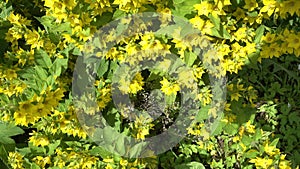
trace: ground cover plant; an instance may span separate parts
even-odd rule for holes
[[[162,0],[32,0],[28,1],[16,0],[0,0],[0,168],[53,168],[143,169],[168,168],[182,169],[189,168],[278,168],[282,169],[297,168],[300,164],[300,105],[298,99],[300,95],[300,36],[299,31],[300,1],[294,0]],[[180,112],[183,100],[193,101],[200,111],[185,119],[196,119],[185,128],[187,135],[179,142],[166,151],[158,154],[150,152],[146,158],[136,158],[143,153],[138,147],[126,156],[121,156],[101,147],[86,131],[94,131],[94,126],[83,125],[80,121],[74,89],[74,72],[80,74],[76,69],[78,59],[83,58],[82,53],[92,51],[92,46],[86,46],[98,30],[119,19],[115,30],[106,29],[106,34],[97,41],[98,45],[109,46],[112,39],[123,33],[127,22],[126,17],[147,12],[166,14],[159,19],[160,27],[155,24],[149,25],[137,24],[140,31],[132,36],[121,39],[105,53],[95,53],[100,65],[95,72],[95,80],[93,84],[97,106],[108,123],[114,130],[141,141],[163,133],[179,118],[184,122]],[[225,87],[219,90],[220,97],[224,96],[223,113],[214,132],[206,131],[207,118],[217,112],[211,105],[216,95],[211,84],[212,78],[226,77]],[[104,135],[118,151],[125,152],[126,139],[122,137],[114,138],[109,129]],[[126,72],[140,61],[145,60],[152,64],[151,59],[159,54],[164,56],[163,61],[143,69]],[[120,108],[114,101],[113,94],[117,89],[119,93],[129,96],[133,106]],[[191,81],[199,89],[187,99],[181,95],[184,88],[192,88]],[[209,41],[213,48],[205,50],[209,55],[198,56],[202,52],[192,49],[196,45],[206,48]],[[206,41],[196,36],[182,38],[194,29],[198,30]],[[180,21],[179,27],[171,27],[176,20],[170,16],[176,16]],[[95,116],[95,112],[85,109],[84,115]],[[146,29],[150,27],[161,33],[160,35]],[[177,74],[176,78],[167,74],[167,70]],[[119,71],[122,76],[114,76]],[[134,108],[138,113],[129,111]],[[171,33],[171,37],[162,35]],[[133,77],[126,80],[127,75]]]

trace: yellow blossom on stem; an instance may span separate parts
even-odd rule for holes
[[[263,2],[264,6],[260,9],[260,12],[267,12],[267,15],[270,17],[274,12],[275,10],[275,12],[278,11],[278,8],[276,8],[278,4],[276,0],[263,0]]]
[[[258,2],[257,4],[256,0],[245,0],[245,4],[244,8],[248,10],[248,11],[252,11],[256,8],[258,7]]]
[[[44,42],[40,37],[40,34],[35,30],[31,31],[33,30],[28,30],[28,32],[24,35],[26,42],[26,44],[31,45],[31,49],[37,48],[38,49],[43,46]]]
[[[203,1],[199,4],[194,5],[194,8],[198,11],[198,15],[203,15],[208,16],[208,14],[212,12],[213,8],[213,6],[210,2],[206,1]]]
[[[165,78],[164,77],[162,81],[159,82],[163,85],[162,86],[161,89],[163,93],[165,93],[167,95],[175,94],[180,90],[180,86],[179,85],[175,83],[173,84],[170,82]]]
[[[261,168],[262,168],[266,169],[272,165],[273,161],[272,159],[269,159],[257,157],[254,159],[252,159],[248,162],[253,163],[254,163],[256,167]]]

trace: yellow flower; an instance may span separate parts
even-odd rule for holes
[[[120,165],[123,166],[127,166],[128,165],[128,161],[124,159],[121,159],[120,161]]]
[[[244,8],[248,10],[248,11],[252,11],[256,8],[258,7],[258,2],[257,4],[256,0],[245,0],[245,4]]]
[[[76,0],[64,0],[63,4],[69,9],[72,10],[77,4]]]
[[[39,156],[37,156],[33,158],[33,162],[34,160],[36,164],[43,168],[45,168],[46,164],[50,164],[51,162],[51,160],[49,156],[45,157]]]
[[[243,97],[238,93],[240,92],[235,92],[230,95],[231,99],[231,101],[235,100],[238,101],[240,97]]]
[[[274,13],[275,9],[277,10],[279,9],[276,9],[277,5],[277,1],[275,0],[263,0],[263,2],[264,6],[260,9],[260,12],[267,12],[267,13],[269,17]]]
[[[17,14],[16,15],[12,12],[11,12],[8,18],[8,21],[9,19],[10,23],[15,24],[19,26],[21,26],[20,19],[21,19],[21,15]]]
[[[247,37],[247,28],[246,27],[242,27],[238,29],[234,34],[234,36],[237,41],[241,40],[245,40]]]
[[[238,7],[234,13],[233,12],[233,16],[235,16],[237,21],[239,21],[241,19],[245,18],[245,14],[244,10]]]
[[[129,84],[130,93],[135,94],[139,91],[143,89],[144,81],[143,83],[143,78],[141,74],[142,73],[137,73],[134,78],[131,82],[130,86]]]
[[[9,152],[8,157],[8,161],[10,166],[14,169],[25,169],[23,165],[23,156],[17,152]]]
[[[252,53],[256,52],[256,44],[254,43],[246,42],[246,46],[244,48],[246,52],[248,55]]]
[[[273,34],[272,34],[268,32],[265,36],[262,37],[262,41],[263,41],[267,43],[273,43],[274,42],[276,38],[274,37],[277,35]]]
[[[5,70],[5,72],[4,77],[8,80],[12,80],[17,78],[17,74],[15,69],[9,69]]]
[[[162,84],[161,91],[167,95],[176,94],[178,94],[176,93],[180,90],[180,86],[179,85],[175,83],[173,84],[169,82],[166,78],[163,78],[163,80],[159,82]]]
[[[239,128],[239,135],[242,136],[244,134],[245,128],[246,127],[242,126]]]
[[[107,159],[109,158],[105,158],[104,160],[103,158],[103,162],[107,163],[111,163],[115,161],[111,158]]]
[[[300,35],[298,32],[297,34],[292,33],[288,35],[290,36],[285,40],[288,42],[288,47],[296,49],[299,49],[300,45]]]
[[[278,149],[274,146],[269,146],[268,142],[267,142],[264,147],[264,150],[268,155],[272,156],[278,154],[280,154],[280,150]]]
[[[254,163],[256,167],[260,168],[260,167],[264,169],[266,169],[272,165],[273,161],[272,159],[268,159],[257,157],[255,158],[257,159],[252,159],[248,162],[253,163]]]
[[[277,57],[281,56],[282,52],[279,45],[276,43],[272,43],[268,46],[269,45],[263,45],[262,50],[261,48],[261,52],[260,54],[261,58],[273,58],[274,56]]]
[[[21,125],[28,126],[29,123],[34,123],[38,118],[39,117],[35,116],[37,109],[37,107],[29,101],[25,102],[18,103],[20,104],[19,105],[18,109],[14,114],[15,123],[18,125],[20,124]]]
[[[200,91],[197,97],[201,103],[203,106],[204,104],[204,106],[209,104],[210,103],[211,103],[212,98],[213,94],[212,96],[211,91],[208,87],[203,87]]]
[[[239,141],[240,139],[240,137],[238,136],[234,136],[232,139],[233,142],[235,143]]]
[[[196,17],[190,19],[190,21],[193,25],[194,27],[200,30],[202,30],[202,28],[203,28],[205,24],[205,20],[204,20],[198,16],[194,16]]]
[[[30,31],[32,30],[28,30],[28,31],[24,36],[26,41],[26,45],[27,44],[31,45],[31,49],[37,48],[38,49],[43,46],[44,42],[41,38],[40,40],[40,35],[36,30]]]
[[[249,121],[247,122],[245,128],[246,126],[246,131],[249,133],[255,133],[255,126],[250,124],[252,122]]]
[[[34,146],[41,146],[43,147],[50,144],[50,143],[47,137],[38,133],[37,134],[34,130],[34,132],[30,134],[33,135],[29,138],[29,142],[33,143]]]
[[[144,140],[146,135],[149,135],[149,131],[154,125],[152,123],[152,118],[148,118],[141,115],[142,116],[136,116],[136,118],[134,122],[135,123],[130,125],[134,130],[135,128],[136,134],[136,138],[139,139]]]
[[[198,66],[193,65],[193,73],[195,78],[200,79],[201,79],[202,76],[205,72],[204,68],[201,66],[198,67]]]
[[[285,160],[281,161],[279,163],[279,169],[291,169],[291,165],[289,161]]]
[[[203,15],[208,16],[210,12],[211,13],[213,10],[213,5],[207,1],[203,1],[199,4],[194,5],[194,8],[198,11],[198,15]]]
[[[105,168],[106,169],[113,169],[113,167],[109,164],[107,164]]]
[[[281,16],[284,18],[288,15],[285,14],[290,13],[292,15],[294,15],[299,9],[300,1],[296,0],[289,0],[285,1],[284,0],[281,4],[280,2],[280,7],[279,11]]]

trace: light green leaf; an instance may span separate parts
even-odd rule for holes
[[[48,74],[46,70],[39,66],[35,66],[35,72],[37,79],[35,80],[39,81],[43,81],[42,82],[46,81],[46,80],[48,76]]]
[[[102,78],[101,77],[107,72],[109,66],[109,62],[104,59],[101,59],[100,62],[97,72],[98,77]]]
[[[68,59],[57,58],[53,63],[51,67],[50,68],[50,73],[55,76],[60,76],[62,72],[62,70],[66,70],[68,65]]]
[[[188,162],[190,163],[180,164],[182,165],[175,166],[175,169],[205,169],[204,165],[202,163],[196,162]]]
[[[189,66],[192,66],[196,59],[197,59],[197,55],[195,53],[191,52],[189,52],[185,51],[184,54],[184,59],[185,63]]]
[[[202,122],[201,121],[206,119],[210,116],[208,116],[208,112],[210,108],[210,105],[205,105],[207,106],[202,107],[199,111],[196,117],[196,121],[198,122]]]
[[[266,26],[262,25],[258,27],[255,33],[256,33],[254,41],[255,43],[259,43],[260,42],[262,37],[264,33],[265,27]]]
[[[221,31],[220,30],[221,21],[219,17],[217,17],[217,18],[212,15],[211,13],[209,16],[209,18],[214,25],[214,29],[215,27],[217,31]]]
[[[219,31],[215,28],[213,28],[211,29],[212,35],[213,36],[224,39],[230,39],[231,37],[231,36],[226,29],[225,30],[223,26],[220,26],[220,30]]]
[[[53,155],[55,153],[55,149],[60,145],[60,140],[56,140],[55,142],[48,145],[49,149],[48,148],[48,153],[46,154],[50,155]]]
[[[254,158],[261,153],[256,150],[252,149],[249,150],[244,154],[245,159],[246,158]]]
[[[130,158],[132,158],[136,156],[140,155],[144,147],[146,146],[147,142],[141,142],[137,144],[132,147],[131,147],[129,155]]]
[[[13,139],[9,138],[12,136],[19,135],[19,134],[23,134],[25,132],[22,129],[16,126],[15,125],[2,123],[0,121],[0,143],[7,144],[13,144],[15,143]]]
[[[47,33],[48,31],[49,33],[49,28],[51,31],[52,26],[53,28],[53,23],[55,19],[53,16],[44,16],[42,17],[35,17],[44,27]]]
[[[35,50],[35,54],[34,55],[36,64],[44,68],[50,68],[50,67],[52,64],[51,60],[49,56],[44,50],[40,49],[39,50]]]
[[[194,5],[201,2],[198,1],[200,0],[174,0],[173,3],[173,4],[175,8],[175,11],[173,8],[172,13],[173,14],[179,16],[184,17],[188,14],[191,14],[192,11],[194,11]]]
[[[96,156],[100,156],[102,158],[106,158],[112,155],[113,154],[103,148],[99,146],[100,147],[95,147],[90,150],[90,155]]]
[[[1,8],[0,18],[4,19],[8,17],[9,16],[11,11],[12,11],[12,6],[7,7],[9,8],[5,7],[4,6],[2,10]]]

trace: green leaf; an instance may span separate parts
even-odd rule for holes
[[[214,25],[214,28],[212,28],[212,35],[223,39],[230,39],[231,37],[231,36],[221,23],[221,21],[219,17],[216,18],[216,17],[211,14],[210,13],[209,17],[211,21]]]
[[[190,163],[180,164],[182,165],[175,166],[175,169],[205,169],[204,165],[202,163],[196,162],[188,162]]]
[[[253,140],[254,142],[253,138],[252,138],[249,136],[243,135],[243,136],[241,140],[241,141],[245,146],[249,146],[250,145]]]
[[[222,133],[224,127],[226,124],[225,122],[221,121],[219,120],[221,120],[223,115],[218,117],[216,118],[218,119],[216,119],[211,123],[209,127],[212,132],[211,131],[211,135],[213,135],[213,136],[221,134],[221,131]]]
[[[19,134],[23,134],[25,132],[20,128],[11,124],[7,124],[3,123],[0,122],[0,143],[7,144],[13,144],[15,143],[13,139],[9,138],[12,136],[19,135]]]
[[[109,62],[104,59],[101,59],[97,72],[98,77],[102,78],[101,77],[107,72],[109,66]]]
[[[266,26],[262,25],[258,27],[255,33],[256,33],[254,41],[255,43],[259,43],[260,42],[262,37],[264,33],[265,27]]]
[[[191,52],[189,52],[185,51],[184,54],[184,59],[185,63],[189,66],[192,66],[196,59],[197,59],[197,55],[195,53]]]
[[[215,17],[211,14],[209,14],[209,18],[214,25],[214,29],[215,27],[217,31],[221,31],[220,30],[221,21],[219,17],[215,18],[217,17]]]
[[[51,28],[50,32],[60,33],[64,32],[70,34],[72,33],[72,29],[70,23],[68,22],[64,23],[62,23],[57,26],[56,26],[52,28]]]
[[[176,95],[178,95],[173,93],[170,95],[165,95],[166,106],[167,105],[171,105],[175,102],[176,98]]]
[[[53,26],[53,23],[55,19],[53,16],[44,16],[42,17],[35,17],[44,27],[46,31],[46,32],[50,32],[48,31],[50,28],[50,31]]]
[[[205,105],[207,106],[202,107],[199,111],[196,117],[196,121],[198,122],[202,122],[200,121],[207,119],[209,117],[208,112],[210,108],[210,105]]]
[[[3,19],[7,18],[10,14],[10,13],[12,10],[13,9],[12,6],[7,7],[9,8],[5,7],[1,9],[0,18]]]
[[[31,163],[31,165],[30,169],[41,169],[37,164],[33,163]]]
[[[252,149],[249,150],[244,154],[245,159],[246,158],[254,158],[261,153],[256,150]]]
[[[35,54],[34,55],[36,64],[43,67],[44,68],[50,68],[52,64],[51,60],[48,54],[44,50],[40,49],[39,50],[35,50]]]
[[[176,9],[172,9],[172,14],[183,17],[185,17],[185,15],[190,14],[191,14],[192,11],[194,11],[194,5],[201,2],[198,1],[200,0],[174,0],[173,3],[173,4],[175,8]]]
[[[275,148],[278,142],[279,142],[279,138],[277,138],[271,142],[270,146],[275,146]]]
[[[100,156],[102,158],[106,158],[112,155],[113,154],[103,148],[99,146],[100,147],[95,147],[90,150],[89,154],[95,156]]]
[[[50,155],[54,155],[55,154],[55,150],[60,144],[60,140],[56,140],[55,142],[48,145],[48,149],[49,147],[47,154]]]
[[[137,144],[132,147],[131,147],[129,155],[130,158],[132,158],[136,156],[140,155],[143,149],[146,145],[147,144],[149,143],[146,142],[141,142]]]
[[[231,39],[231,36],[226,29],[225,30],[223,26],[220,26],[220,30],[217,30],[215,27],[211,29],[212,35],[213,36],[224,39]]]
[[[115,20],[116,19],[125,17],[126,13],[126,12],[122,10],[116,9],[116,10],[113,14],[112,19]]]
[[[118,154],[123,155],[125,155],[125,150],[126,152],[124,144],[125,136],[124,134],[120,134],[119,137],[114,141],[116,141],[115,144],[116,149],[118,153]]]
[[[239,125],[234,123],[230,123],[224,126],[224,131],[229,134],[232,135],[236,134],[238,132],[239,126]]]
[[[248,55],[248,63],[246,63],[248,67],[249,66],[251,68],[256,69],[254,70],[259,70],[257,62],[258,62],[259,54],[259,52],[253,52],[255,53],[250,53],[252,54]]]
[[[74,48],[72,54],[75,55],[79,56],[80,54],[81,56],[81,52],[79,48],[75,47]]]
[[[258,16],[258,12],[256,11],[251,12],[247,13],[249,17],[257,17]]]
[[[36,80],[40,82],[42,81],[42,82],[46,81],[46,80],[48,76],[48,74],[46,70],[39,66],[35,66],[35,72],[37,80],[36,78]]]
[[[255,142],[256,141],[257,141],[261,139],[262,137],[262,131],[260,129],[256,129],[256,131],[254,135]]]
[[[63,70],[66,70],[68,65],[68,59],[57,58],[53,63],[51,67],[50,66],[50,71],[49,71],[52,75],[56,76],[60,76]]]
[[[103,13],[100,17],[100,15],[97,16],[95,22],[94,21],[93,25],[99,27],[104,25],[111,21],[112,17],[113,19],[113,14],[109,12],[107,12]]]
[[[4,145],[0,143],[0,168],[6,168],[4,169],[8,168],[8,163],[7,165],[8,161],[8,153]]]

